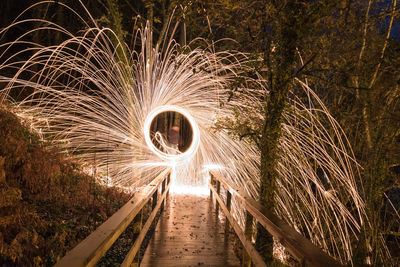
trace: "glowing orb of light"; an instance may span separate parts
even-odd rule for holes
[[[182,108],[177,106],[171,105],[165,105],[156,108],[151,111],[146,117],[143,129],[146,143],[150,150],[162,159],[171,160],[175,162],[181,162],[192,157],[196,153],[199,146],[200,140],[200,135],[198,126],[196,122],[189,112]],[[152,122],[156,116],[164,112],[175,112],[179,113],[187,119],[191,127],[192,131],[192,141],[189,147],[185,152],[178,154],[168,154],[158,149],[153,143],[151,139],[150,130]]]

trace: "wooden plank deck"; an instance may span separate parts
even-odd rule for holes
[[[209,197],[188,195],[170,195],[165,208],[156,227],[154,235],[147,248],[140,266],[186,266],[222,266],[226,267],[231,266],[240,266],[240,262],[233,252],[232,242],[225,237],[223,225],[219,222]]]

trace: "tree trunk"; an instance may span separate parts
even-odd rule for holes
[[[273,24],[275,32],[275,46],[269,51],[264,51],[265,61],[272,60],[266,63],[270,66],[272,73],[268,78],[270,87],[270,95],[264,107],[264,125],[262,130],[260,143],[261,157],[261,164],[260,173],[261,179],[259,199],[260,204],[272,211],[275,209],[275,204],[276,180],[278,176],[277,170],[279,142],[282,133],[281,126],[283,119],[283,115],[287,102],[288,96],[291,86],[293,65],[295,61],[296,46],[298,39],[297,27],[299,14],[296,14],[300,8],[295,1],[288,1],[285,7],[278,12],[279,8],[273,7],[276,12],[276,20]],[[257,232],[256,249],[261,252],[265,261],[269,263],[273,261],[273,238],[261,225],[257,225]]]

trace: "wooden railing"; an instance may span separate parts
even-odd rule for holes
[[[152,198],[152,211],[130,250],[126,256],[121,266],[130,266],[136,255],[146,234],[150,227],[160,208],[163,208],[165,204],[165,199],[169,191],[170,183],[170,170],[166,170],[159,175],[147,186],[139,192],[136,192],[132,199],[128,202],[105,222],[101,225],[85,239],[63,257],[55,266],[59,267],[84,266],[93,266],[104,256],[107,251],[136,216],[142,216],[142,209]],[[161,196],[158,200],[159,190],[161,188]]]
[[[251,240],[253,232],[253,219],[257,220],[272,236],[282,244],[293,257],[299,261],[302,266],[320,266],[324,267],[337,266],[342,266],[340,263],[331,257],[313,243],[271,212],[262,206],[252,198],[243,190],[234,185],[217,172],[210,171],[211,178],[209,185],[211,198],[214,196],[216,200],[216,206],[217,214],[220,207],[226,217],[226,221],[231,225],[247,253],[243,262],[245,266],[251,266],[251,262],[256,266],[266,266],[261,256],[255,249]],[[245,227],[244,232],[230,212],[232,197],[233,195],[245,210],[246,216]],[[221,185],[226,189],[226,204],[223,200],[220,194]]]

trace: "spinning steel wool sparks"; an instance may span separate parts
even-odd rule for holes
[[[225,129],[217,130],[213,127],[217,120],[234,120],[233,106],[237,111],[252,115],[252,124],[262,126],[261,100],[252,88],[241,88],[242,94],[235,93],[231,101],[222,106],[220,104],[231,91],[229,85],[247,70],[244,63],[248,61],[244,55],[234,54],[227,51],[214,52],[210,49],[183,47],[165,37],[163,46],[153,46],[152,33],[148,27],[138,30],[132,50],[115,35],[110,29],[98,27],[94,21],[87,22],[75,12],[86,26],[86,30],[79,35],[73,35],[68,30],[49,22],[45,29],[63,34],[67,39],[57,46],[44,46],[25,41],[25,34],[11,43],[3,43],[0,47],[0,73],[14,69],[14,76],[0,75],[0,81],[8,84],[1,92],[0,101],[12,103],[19,116],[31,123],[31,127],[91,168],[95,168],[97,176],[111,179],[111,184],[134,189],[138,188],[166,168],[173,167],[176,186],[180,185],[204,192],[208,177],[208,170],[217,168],[226,177],[256,198],[259,184],[259,150],[252,142],[233,137]],[[358,238],[359,232],[366,220],[357,165],[350,146],[343,131],[324,105],[307,83],[296,81],[308,97],[307,105],[298,96],[292,96],[282,126],[283,133],[279,146],[280,155],[278,169],[279,174],[276,213],[332,255],[344,262],[352,258],[351,242]],[[155,146],[151,131],[151,124],[157,115],[166,111],[179,113],[187,119],[192,130],[192,141],[186,151],[172,154]],[[8,34],[15,26],[39,22],[36,18],[19,21],[0,31],[0,35]],[[24,47],[10,57],[6,56],[15,47]],[[29,55],[29,59],[22,61],[18,60],[20,54]],[[263,80],[252,80],[253,84],[257,84],[262,88]],[[167,145],[163,136],[158,139]],[[72,12],[68,6],[58,3]],[[262,90],[267,95],[267,89]]]

